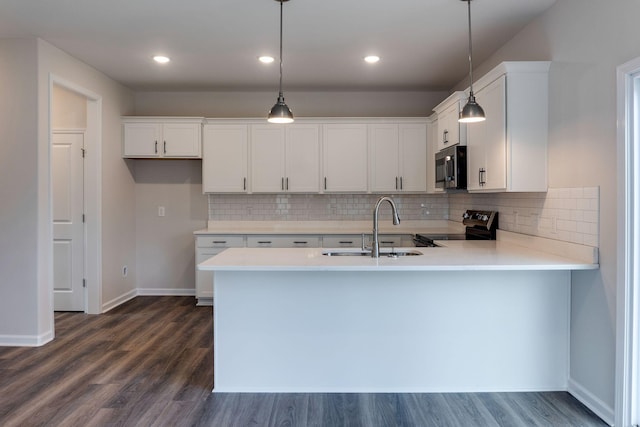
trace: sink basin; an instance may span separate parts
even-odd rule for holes
[[[409,250],[391,251],[388,250],[384,251],[380,251],[380,257],[385,257],[394,258],[406,256],[416,256],[423,255],[422,252],[414,250]],[[334,251],[329,251],[323,252],[323,255],[328,256],[364,256],[371,257],[371,251],[352,251],[336,250]]]

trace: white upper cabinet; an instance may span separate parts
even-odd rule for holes
[[[203,193],[244,193],[248,191],[248,177],[247,173],[248,163],[248,126],[244,124],[233,125],[229,124],[214,125],[210,124],[204,126],[203,147]]]
[[[461,91],[456,91],[440,104],[434,108],[438,118],[437,123],[438,134],[436,147],[438,151],[456,144],[466,145],[466,138],[467,126],[458,121],[460,112],[466,100],[466,95]]]
[[[468,190],[474,192],[547,192],[548,93],[548,78],[549,62],[506,62],[501,64],[474,84],[476,99],[485,112],[486,120],[482,122],[469,124],[467,137],[468,154]]]
[[[370,191],[375,192],[398,192],[402,191],[425,192],[427,188],[426,182],[427,178],[427,143],[426,124],[390,124],[383,123],[369,125],[369,150],[371,158],[370,162],[371,168]]]
[[[324,192],[366,192],[368,188],[368,162],[367,139],[367,124],[324,124],[323,129],[323,164],[324,168],[323,187]]]
[[[438,128],[438,118],[436,112],[429,117],[427,124],[427,193],[440,193],[444,191],[442,188],[437,188],[435,184],[435,153],[439,151]]]
[[[123,117],[123,157],[128,158],[201,158],[202,124],[204,118]]]
[[[251,159],[250,163],[251,177],[251,192],[280,192],[285,190],[285,144],[284,140],[285,136],[284,127],[279,125],[252,125],[250,139],[251,143],[250,147]]]
[[[319,126],[312,124],[299,124],[277,125],[251,125],[251,192],[295,192],[316,193],[320,191],[320,149]]]

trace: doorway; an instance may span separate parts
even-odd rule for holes
[[[59,284],[72,282],[72,276],[78,277],[77,271],[81,270],[80,287],[79,299],[75,301],[75,309],[91,314],[98,314],[102,312],[101,272],[102,268],[101,251],[101,165],[102,97],[72,82],[52,74],[49,79],[49,130],[51,145],[50,154],[51,186],[51,218],[55,220],[58,200],[56,198],[55,162],[60,159],[55,159],[56,154],[53,143],[63,139],[65,144],[82,144],[82,172],[80,180],[82,192],[82,206],[79,217],[74,218],[72,222],[81,224],[82,235],[75,234],[74,238],[78,239],[83,252],[81,259],[76,258],[71,265],[72,254],[71,245],[67,242],[65,248],[59,247],[52,241],[52,252],[54,260],[54,281]],[[67,310],[70,308],[57,307],[58,302],[57,291],[51,290],[54,294],[54,310]],[[62,274],[56,270],[62,263],[70,267]],[[81,301],[81,306],[76,305]],[[54,230],[56,226],[52,223]]]
[[[628,426],[640,424],[640,311],[640,129],[640,57],[617,67],[617,104],[618,184],[618,268],[616,314],[617,329],[616,334],[616,380],[615,425]]]

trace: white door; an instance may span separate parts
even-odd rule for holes
[[[60,133],[54,132],[52,142],[52,168],[53,224],[54,302],[54,311],[85,311],[85,299],[83,282],[84,270],[84,234],[83,211],[84,206],[83,183],[83,165],[84,133],[80,132],[72,133]]]

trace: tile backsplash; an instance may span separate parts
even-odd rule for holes
[[[462,222],[462,213],[467,209],[477,209],[494,210],[500,212],[498,229],[597,247],[599,243],[599,187],[580,187],[578,188],[550,188],[547,193],[515,193],[473,194],[467,193],[453,194],[449,196],[449,219]]]
[[[300,194],[254,194],[248,195],[226,194],[210,194],[209,199],[209,220],[227,221],[232,220],[263,221],[320,221],[367,220],[371,219],[374,205],[380,195],[364,194],[353,195],[341,194],[322,195]],[[392,195],[403,220],[419,220],[423,219],[436,220],[448,219],[449,211],[449,204],[447,195]],[[391,219],[391,214],[388,206],[383,206],[380,211],[380,219]]]
[[[597,247],[599,243],[599,187],[580,187],[576,188],[550,188],[547,193],[511,193],[477,194],[464,193],[419,195],[393,195],[403,220],[437,220],[448,219],[461,222],[463,212],[467,209],[497,210],[500,214],[499,229]],[[208,198],[209,220],[230,221],[326,221],[371,220],[373,206],[380,195],[364,194],[353,195],[349,194],[314,195],[308,194],[253,194],[249,195],[227,194],[211,194]],[[390,210],[385,205],[379,214],[382,219],[391,219]]]

